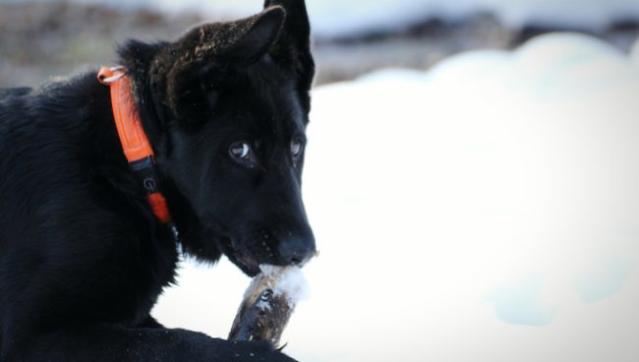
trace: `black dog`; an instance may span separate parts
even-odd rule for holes
[[[95,72],[50,85],[36,91],[23,88],[0,91],[0,361],[292,361],[288,357],[261,344],[249,342],[232,343],[195,332],[162,328],[149,314],[163,288],[172,283],[179,254],[172,233],[157,220],[146,200],[146,191],[127,163],[115,128],[109,89],[97,82]],[[181,236],[181,248],[204,261],[216,261],[223,253],[249,276],[258,273],[260,264],[288,265],[305,263],[315,252],[315,244],[299,192],[314,66],[309,46],[309,24],[303,0],[267,0],[265,11],[253,17],[230,23],[213,23],[193,29],[176,42],[152,44],[131,41],[120,49],[121,62],[133,84],[135,99],[142,123],[155,151],[161,187]]]

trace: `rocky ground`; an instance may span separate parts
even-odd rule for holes
[[[186,14],[170,17],[152,11],[142,10],[124,12],[115,9],[92,5],[72,5],[63,3],[35,4],[22,4],[0,5],[0,87],[23,85],[36,85],[56,77],[116,62],[114,48],[128,38],[138,38],[150,41],[174,38],[186,29],[205,20],[196,14]],[[350,79],[371,70],[391,66],[426,69],[445,57],[467,50],[478,49],[501,49],[512,48],[535,35],[555,30],[569,30],[585,32],[605,39],[623,50],[627,50],[639,35],[639,22],[632,19],[614,22],[604,31],[595,31],[584,29],[567,29],[560,26],[540,26],[532,24],[519,28],[511,28],[501,24],[492,14],[478,13],[464,19],[450,20],[431,18],[390,31],[371,32],[347,37],[315,40],[315,52],[319,68],[318,84]]]

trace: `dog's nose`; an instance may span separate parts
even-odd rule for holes
[[[301,239],[293,239],[283,240],[278,247],[278,252],[282,262],[288,265],[297,265],[302,266],[312,258],[316,253],[314,238]]]

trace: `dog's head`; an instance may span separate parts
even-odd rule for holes
[[[308,222],[301,196],[301,181],[306,141],[305,133],[310,105],[309,93],[314,73],[314,66],[309,43],[309,22],[303,0],[267,0],[264,11],[255,16],[234,22],[208,24],[192,29],[176,42],[157,45],[142,68],[132,70],[145,80],[137,89],[153,105],[143,118],[155,118],[149,125],[158,156],[158,164],[166,179],[166,191],[170,206],[182,234],[184,247],[188,252],[206,260],[215,260],[223,253],[246,273],[257,274],[260,264],[290,265],[302,264],[315,254],[315,240]],[[144,59],[142,43],[131,43],[122,52],[129,68],[138,66],[131,59]]]

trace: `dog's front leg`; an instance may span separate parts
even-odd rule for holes
[[[14,351],[7,357],[6,361],[43,362],[81,361],[102,362],[142,362],[146,361],[161,362],[177,361],[236,362],[294,362],[294,360],[274,350],[266,344],[247,342],[231,342],[219,339],[214,339],[200,333],[179,329],[149,328],[128,328],[112,325],[98,325],[89,327],[77,327],[39,335],[18,351]]]

